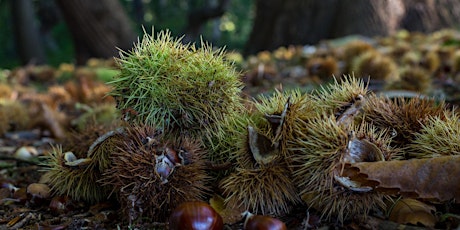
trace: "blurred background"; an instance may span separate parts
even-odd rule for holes
[[[0,0],[0,68],[10,68],[21,65],[33,64],[38,65],[46,64],[56,66],[63,62],[83,65],[91,58],[109,58],[118,55],[117,47],[128,51],[143,32],[143,28],[150,33],[153,26],[156,31],[169,29],[174,36],[183,36],[183,42],[199,42],[200,37],[218,47],[225,46],[227,50],[234,50],[246,56],[266,50],[271,51],[283,46],[296,45],[314,45],[323,40],[341,37],[348,35],[360,35],[368,37],[381,36],[390,36],[401,30],[429,33],[445,28],[460,29],[460,5],[459,0],[265,0],[80,0]]]

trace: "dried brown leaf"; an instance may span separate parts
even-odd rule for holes
[[[445,156],[436,158],[422,159],[416,159],[400,161],[391,161],[363,162],[352,164],[348,174],[351,179],[361,181],[365,178],[368,181],[374,181],[379,184],[375,187],[377,190],[394,193],[398,193],[404,195],[427,199],[436,199],[440,201],[446,201],[455,198],[456,202],[460,202],[460,183],[457,182],[460,175],[460,156]],[[358,174],[351,172],[356,169],[360,170]]]
[[[218,195],[214,195],[209,201],[210,205],[220,214],[225,224],[233,224],[243,219],[242,212],[245,210],[239,210],[226,207],[224,200],[224,198]]]
[[[402,199],[396,202],[389,216],[389,220],[402,224],[411,224],[415,225],[422,224],[427,227],[434,227],[437,221],[433,213],[437,210],[435,207],[414,199],[406,198],[407,199]]]
[[[64,123],[66,119],[65,115],[60,113],[59,112],[52,109],[51,107],[44,103],[41,103],[42,121],[56,138],[61,139],[65,137],[65,132]]]

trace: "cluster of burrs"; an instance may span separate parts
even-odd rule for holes
[[[342,223],[354,217],[365,217],[372,211],[385,211],[395,197],[390,196],[361,181],[352,180],[346,168],[355,163],[400,160],[458,154],[460,145],[455,141],[460,125],[457,113],[443,102],[425,97],[404,98],[400,97],[392,99],[374,94],[368,90],[363,80],[349,76],[345,76],[313,92],[302,93],[298,90],[277,92],[270,96],[264,96],[254,102],[254,110],[236,119],[231,127],[237,127],[242,134],[239,138],[240,142],[234,141],[236,146],[230,158],[236,161],[236,169],[220,181],[220,185],[229,206],[282,217],[294,207],[305,206],[320,213],[322,218]]]
[[[165,221],[171,211],[185,201],[207,200],[214,192],[222,196],[228,209],[243,210],[258,214],[279,217],[288,214],[295,206],[315,210],[325,219],[335,219],[342,223],[353,216],[365,216],[371,211],[384,208],[391,197],[374,190],[374,188],[351,179],[347,174],[346,166],[355,163],[385,161],[460,153],[459,141],[454,141],[460,129],[458,115],[442,104],[428,98],[390,99],[370,93],[362,79],[345,76],[313,92],[302,92],[298,90],[278,91],[270,96],[262,96],[254,101],[242,103],[240,76],[225,59],[222,49],[216,51],[204,43],[200,49],[173,39],[168,32],[159,32],[156,37],[145,35],[131,52],[122,52],[118,61],[121,74],[111,82],[113,89],[111,95],[117,99],[117,108],[123,113],[123,120],[114,127],[94,127],[84,135],[80,134],[71,137],[67,146],[53,148],[47,168],[47,178],[56,194],[71,195],[74,199],[97,202],[113,197],[117,198],[130,223],[147,218],[154,221]]]
[[[90,127],[83,132],[72,135],[63,147],[55,147],[49,154],[46,177],[53,190],[59,195],[68,195],[75,199],[95,203],[115,197],[120,203],[122,212],[131,224],[146,218],[153,221],[165,221],[173,209],[185,201],[206,200],[211,193],[211,177],[207,172],[209,156],[205,143],[212,139],[218,139],[224,134],[221,127],[227,117],[236,116],[243,108],[240,94],[242,85],[239,79],[239,75],[224,58],[223,50],[213,50],[211,46],[203,43],[201,48],[182,44],[180,39],[173,39],[169,32],[160,32],[155,36],[145,35],[131,52],[121,52],[118,61],[120,73],[110,84],[113,88],[111,94],[117,101],[117,109],[121,112],[123,117],[112,125]]]

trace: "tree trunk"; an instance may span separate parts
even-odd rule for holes
[[[331,34],[331,30],[337,10],[337,4],[341,1],[337,0],[304,0],[300,1],[294,0],[256,0],[256,15],[252,31],[248,42],[245,48],[245,54],[255,53],[264,50],[272,50],[280,46],[284,46],[292,44],[303,44],[314,43],[323,38],[327,38]]]
[[[409,31],[432,32],[441,28],[452,27],[458,27],[459,25],[460,6],[457,0],[409,0],[405,2],[406,15],[402,19],[400,23],[400,27]]]
[[[56,0],[56,1],[62,12],[74,40],[77,64],[84,64],[90,57],[107,58],[118,56],[118,49],[127,50],[131,48],[136,38],[136,35],[131,26],[129,18],[119,2],[112,0],[100,0],[96,1],[88,0]]]
[[[352,4],[348,1],[340,1],[340,5],[335,6],[339,8],[338,13],[336,16],[333,30],[329,37],[334,38],[354,34],[358,34],[366,36],[385,36],[395,32],[398,28],[398,24],[403,15],[403,5],[401,0],[353,0]]]
[[[135,21],[138,25],[142,25],[145,24],[144,18],[145,14],[144,6],[142,0],[134,0],[132,1],[133,13]]]
[[[265,50],[273,50],[281,46],[294,45],[314,44],[324,39],[329,39],[354,34],[369,36],[385,36],[393,33],[397,30],[404,29],[431,32],[442,28],[459,26],[460,16],[460,6],[456,0],[343,0],[256,0],[256,16],[254,20],[253,28],[244,51],[244,55],[253,54]]]
[[[30,0],[10,0],[11,6],[11,10],[14,23],[14,31],[16,46],[19,52],[20,57],[22,64],[27,64],[31,63],[36,64],[46,64],[46,58],[45,51],[41,42],[41,38],[37,24],[34,12],[34,6]]]
[[[230,0],[219,0],[217,6],[210,6],[208,5],[199,9],[191,10],[188,15],[188,19],[187,24],[185,28],[184,37],[182,40],[183,43],[188,43],[192,42],[200,35],[203,25],[208,21],[212,19],[220,17],[224,14],[228,7]]]

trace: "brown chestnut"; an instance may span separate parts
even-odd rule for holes
[[[57,215],[61,214],[65,214],[71,211],[75,208],[75,205],[73,201],[67,196],[56,196],[52,198],[49,205],[49,208],[52,213],[53,214]]]
[[[251,213],[247,212],[246,211],[246,216],[244,224],[244,229],[247,230],[287,230],[287,228],[284,222],[280,221],[280,220],[269,216],[259,215],[255,215]]]
[[[171,214],[169,220],[169,229],[172,230],[219,230],[223,229],[223,220],[221,216],[208,204],[204,202],[198,201],[192,201],[188,202],[185,202],[178,206]]]

